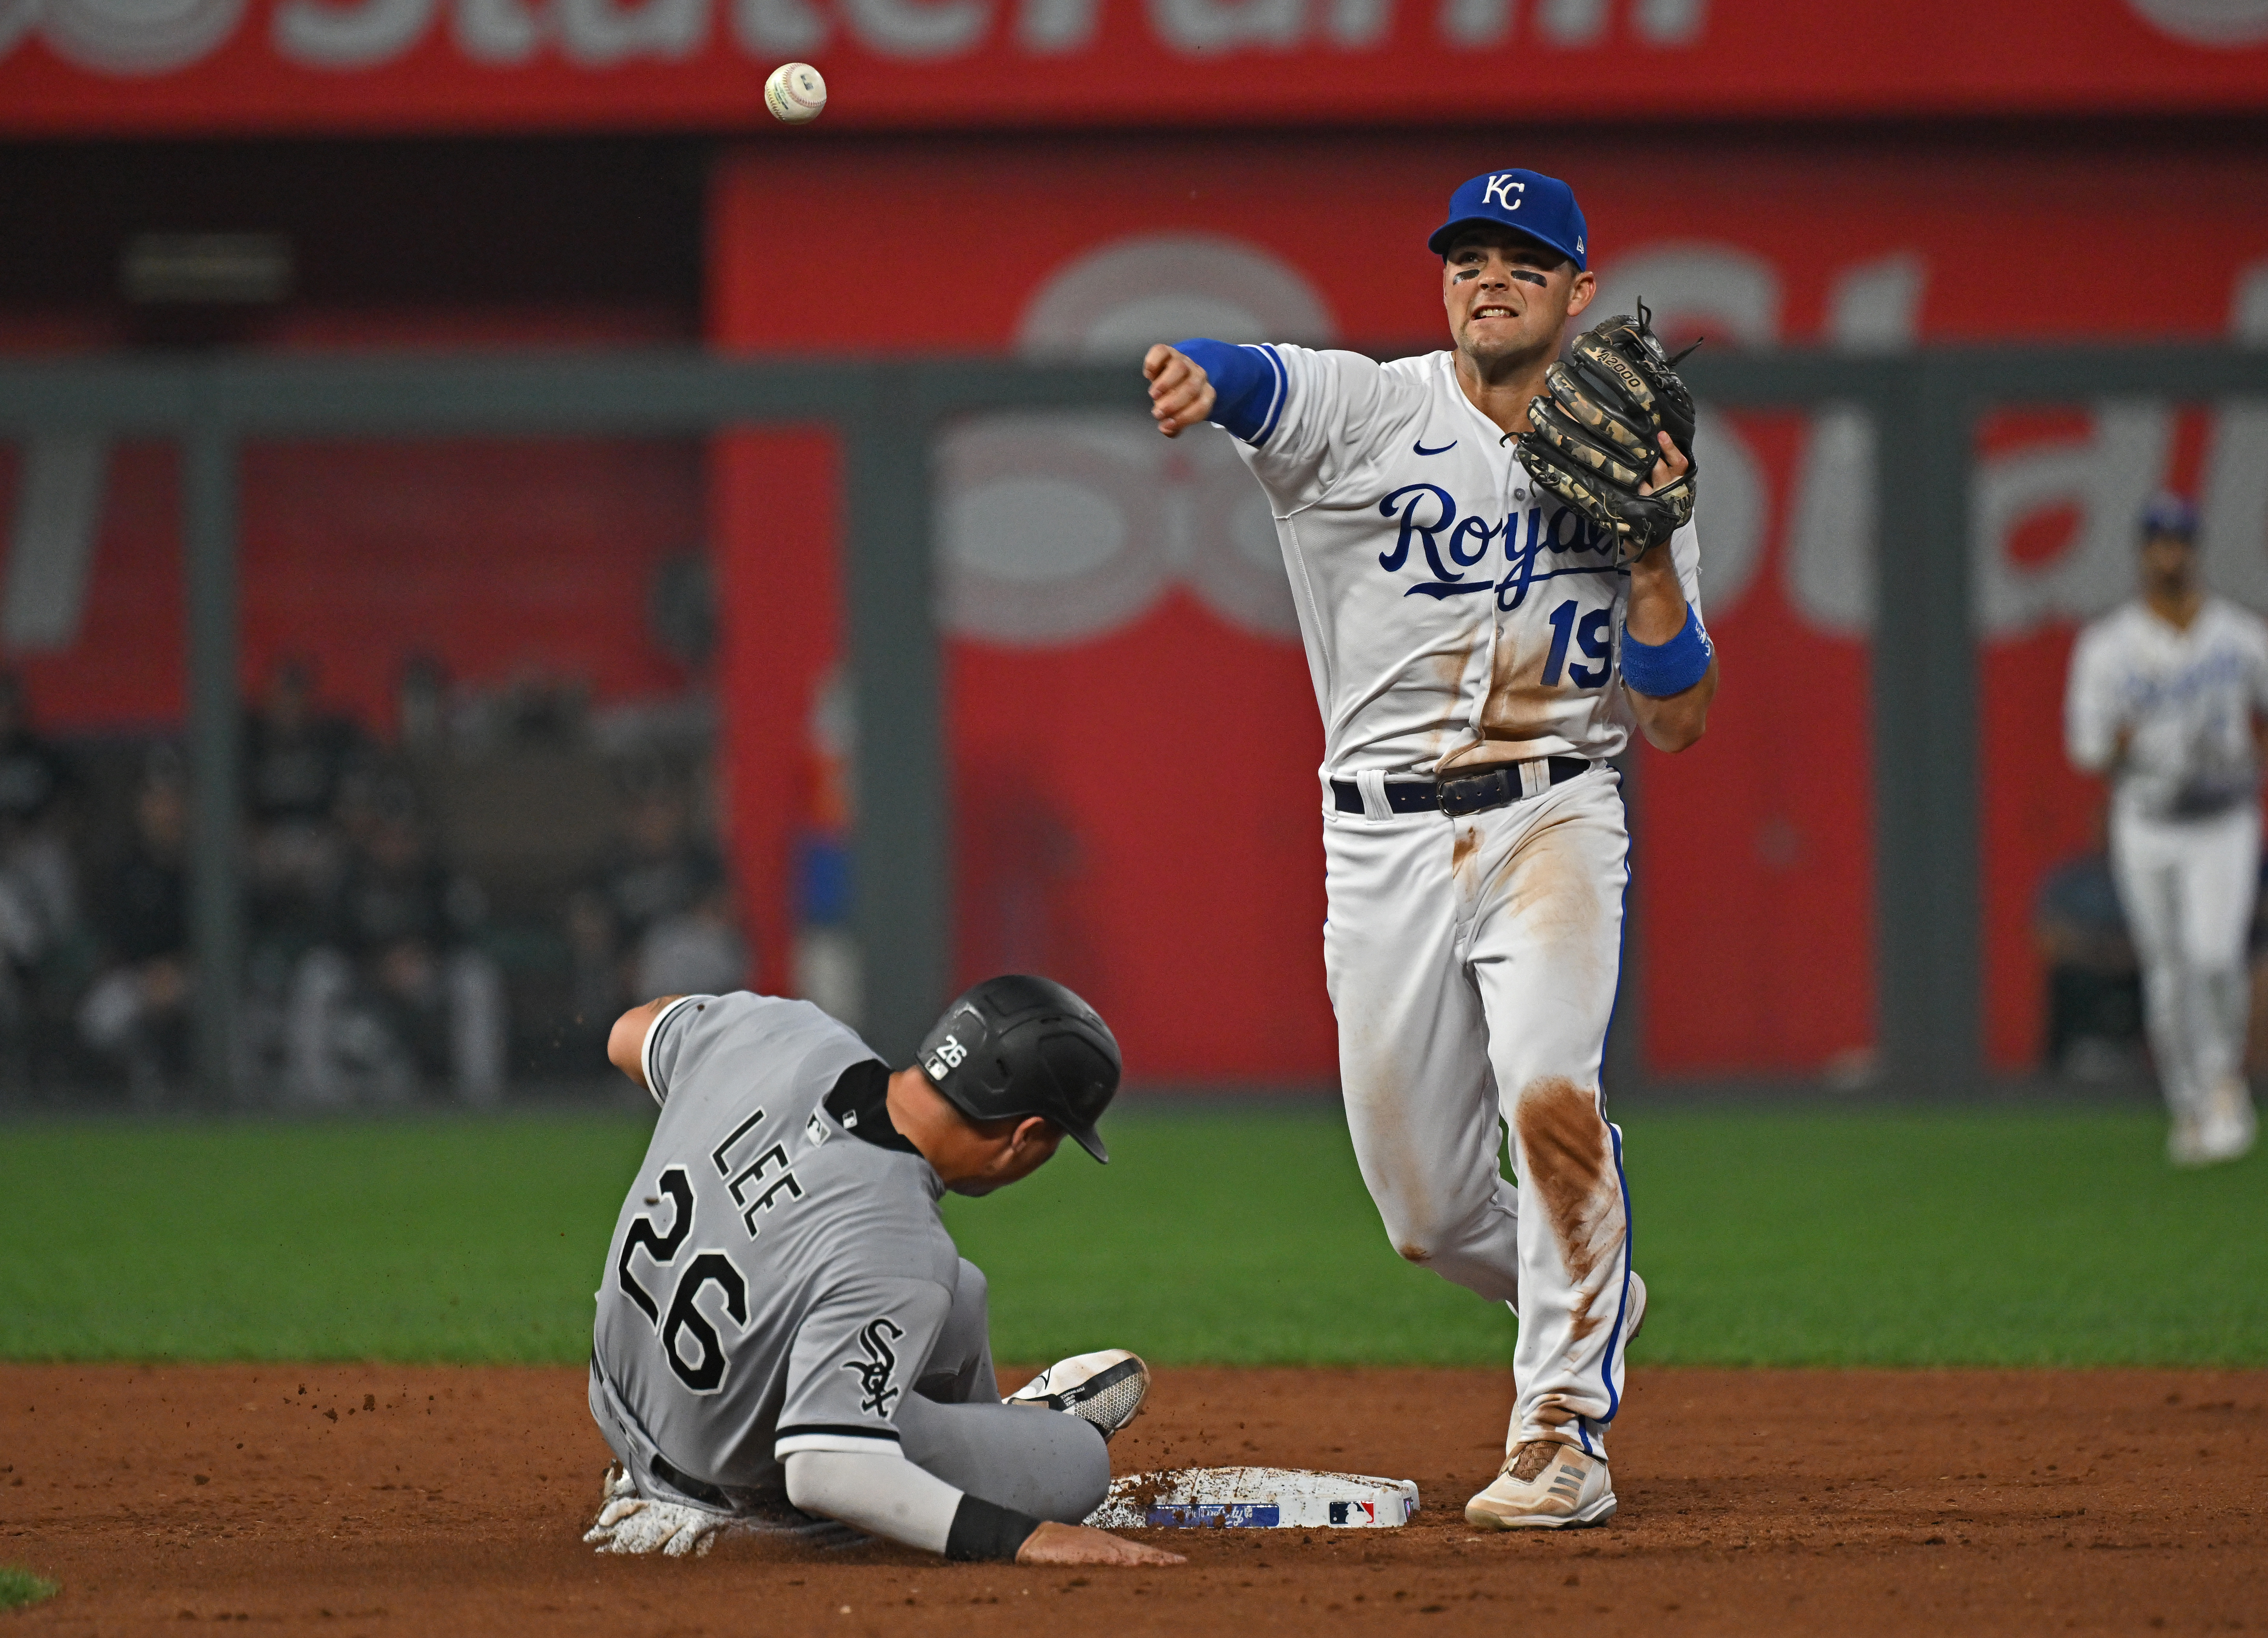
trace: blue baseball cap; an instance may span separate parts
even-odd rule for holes
[[[2155,495],[2143,510],[2139,522],[2141,538],[2146,540],[2159,536],[2171,536],[2192,542],[2198,532],[2198,516],[2195,507],[2186,497],[2167,490]]]
[[[1427,245],[1433,253],[1444,256],[1458,230],[1470,224],[1485,224],[1513,228],[1570,259],[1580,271],[1587,268],[1586,223],[1571,187],[1562,180],[1527,170],[1513,169],[1477,175],[1460,186],[1452,195],[1447,222],[1430,237]]]

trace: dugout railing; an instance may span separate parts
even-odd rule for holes
[[[949,821],[931,542],[932,433],[946,418],[990,409],[1138,408],[1144,400],[1131,364],[1036,365],[984,359],[771,361],[643,350],[571,355],[107,356],[0,364],[0,437],[77,436],[174,439],[180,447],[190,754],[196,779],[191,884],[193,946],[202,972],[239,972],[246,943],[236,837],[239,764],[238,478],[240,446],[251,438],[703,435],[732,429],[828,425],[843,440],[846,650],[857,714],[858,857],[852,928],[862,954],[868,1039],[893,1058],[907,1056],[942,1003],[949,974]],[[2183,401],[2268,397],[2268,350],[2157,346],[2128,348],[1933,348],[1887,356],[1814,351],[1700,354],[1689,368],[1696,394],[1718,409],[1861,408],[1874,423],[1877,501],[1872,677],[1878,1039],[1883,1081],[1903,1091],[1956,1091],[1983,1078],[1976,638],[1972,622],[1971,469],[1976,420],[1986,408],[2141,397]],[[205,983],[196,992],[195,1065],[208,1099],[228,1103],[240,1021],[235,986]]]

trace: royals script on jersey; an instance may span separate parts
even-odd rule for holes
[[[2169,624],[2137,599],[2085,628],[2073,650],[2066,697],[2066,738],[2070,758],[2082,768],[2107,768],[2121,730],[2131,735],[2126,758],[2117,775],[2118,804],[2128,812],[2160,817],[2202,816],[2256,798],[2258,778],[2251,724],[2255,712],[2268,712],[2268,626],[2250,612],[2218,598],[2207,597],[2185,630]]]
[[[1465,398],[1448,351],[1380,364],[1359,354],[1271,345],[1253,349],[1270,361],[1277,390],[1258,432],[1238,447],[1270,498],[1325,730],[1325,775],[1410,774],[1563,754],[1604,759],[1623,750],[1634,721],[1616,673],[1627,574],[1616,571],[1613,541],[1534,489],[1508,439]],[[1700,614],[1698,539],[1690,523],[1668,545],[1685,595]]]

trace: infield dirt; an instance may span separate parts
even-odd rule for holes
[[[1105,1571],[952,1565],[879,1544],[832,1552],[739,1539],[702,1561],[601,1559],[581,1545],[607,1455],[587,1417],[579,1369],[0,1366],[0,1557],[61,1581],[53,1602],[0,1620],[0,1632],[180,1634],[210,1620],[328,1634],[588,1634],[1235,1632],[1929,1633],[2234,1631],[2268,1628],[2268,1371],[1966,1372],[1636,1370],[1613,1445],[1621,1517],[1599,1531],[1479,1537],[1462,1523],[1462,1501],[1494,1471],[1509,1389],[1502,1373],[1444,1370],[1164,1370],[1146,1413],[1113,1446],[1118,1471],[1254,1462],[1415,1478],[1424,1509],[1403,1531],[1157,1531],[1191,1560],[1179,1570]]]

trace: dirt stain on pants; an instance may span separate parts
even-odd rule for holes
[[[1561,1252],[1572,1289],[1572,1333],[1578,1341],[1591,1334],[1602,1317],[1593,1311],[1595,1273],[1602,1259],[1613,1252],[1623,1239],[1619,1191],[1615,1179],[1609,1129],[1598,1109],[1596,1095],[1560,1076],[1536,1080],[1523,1088],[1514,1107],[1515,1128],[1521,1151],[1524,1190],[1532,1189]]]

